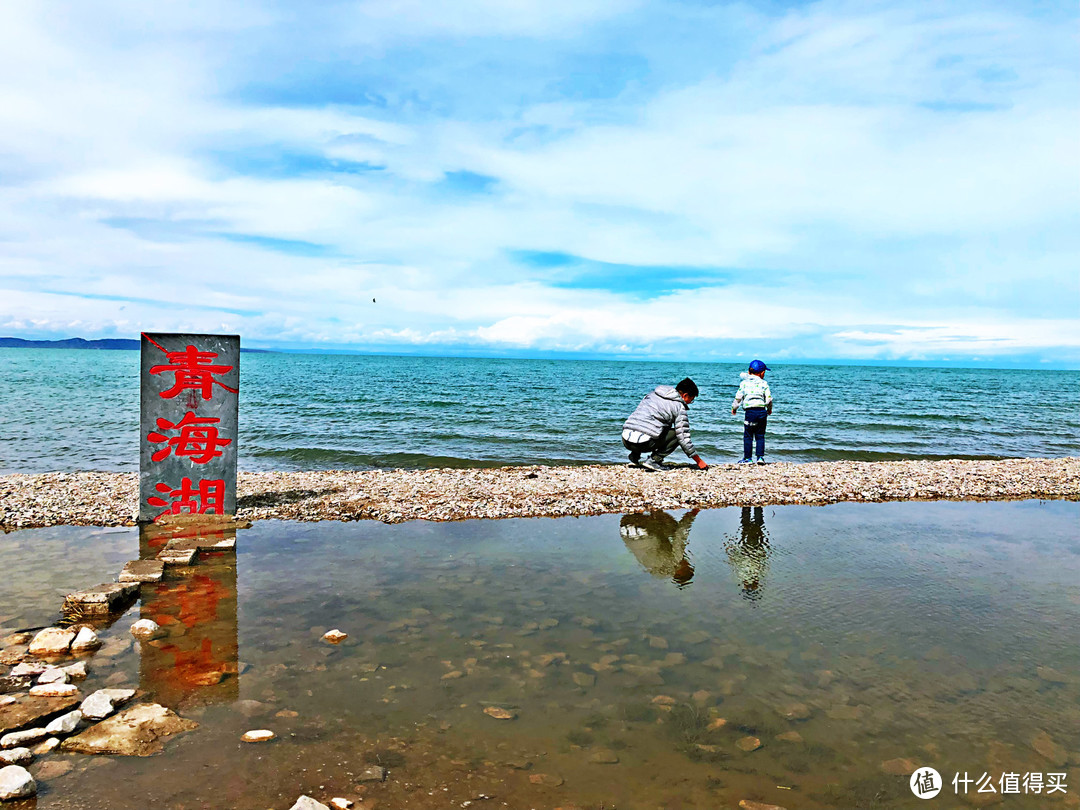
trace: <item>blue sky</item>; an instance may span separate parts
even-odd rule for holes
[[[759,355],[778,362],[816,359],[1080,367],[1080,148],[1078,13],[1073,2],[651,2],[647,0],[408,0],[144,3],[103,1],[92,4],[12,3],[0,16],[0,334],[31,338],[136,336],[140,330],[240,333],[247,346],[353,348],[366,351],[732,360]]]

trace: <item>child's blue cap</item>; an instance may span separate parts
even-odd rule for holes
[[[749,368],[749,372],[757,373],[769,370],[765,363],[756,359],[750,363]]]

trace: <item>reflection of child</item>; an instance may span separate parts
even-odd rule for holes
[[[743,459],[738,463],[752,463],[751,454],[756,441],[756,459],[759,464],[765,463],[764,452],[764,444],[767,416],[771,415],[773,406],[771,394],[768,383],[764,379],[764,372],[769,369],[761,360],[755,360],[749,364],[749,373],[743,373],[743,378],[732,404],[731,413],[736,415],[740,403],[744,409]]]

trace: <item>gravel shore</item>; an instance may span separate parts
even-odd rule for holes
[[[240,473],[237,520],[284,519],[309,521],[371,519],[392,523],[418,519],[442,521],[478,518],[555,517],[738,505],[821,504],[907,500],[981,500],[1056,499],[1080,500],[1080,458],[979,461],[953,460],[935,461],[778,463],[765,466],[717,465],[705,472],[681,467],[657,474],[624,466],[544,467],[540,466],[468,469]],[[87,472],[0,476],[0,530],[57,525],[132,526],[136,512],[136,475]]]

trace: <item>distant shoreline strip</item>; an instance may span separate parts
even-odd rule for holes
[[[442,521],[536,517],[556,517],[753,505],[823,505],[844,502],[1047,499],[1080,501],[1080,458],[1039,459],[786,463],[757,466],[717,465],[704,472],[682,468],[656,474],[618,465],[571,467],[519,466],[490,469],[449,469],[240,473],[237,520],[279,519],[304,521],[369,519],[390,523],[418,520]],[[0,476],[0,528],[5,531],[60,525],[113,526],[135,525],[137,476],[133,473],[73,473],[19,474]]]

